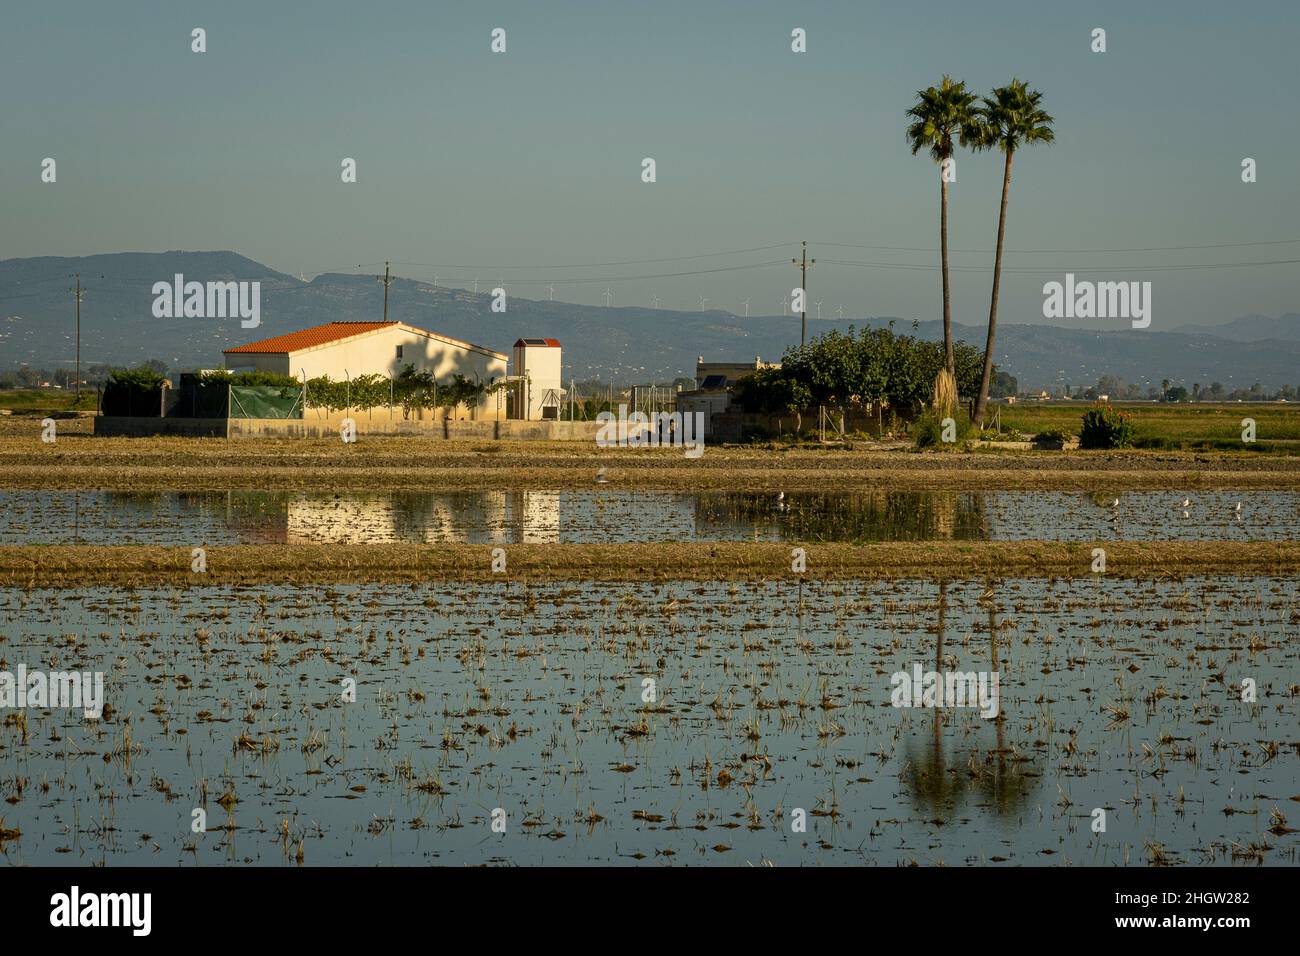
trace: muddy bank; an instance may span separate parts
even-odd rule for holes
[[[703,542],[593,545],[589,544],[289,545],[241,545],[206,548],[206,572],[192,572],[193,553],[189,547],[119,546],[0,546],[0,584],[33,587],[112,584],[132,586],[237,583],[319,584],[328,582],[397,581],[575,580],[582,581],[797,579],[802,575],[792,569],[795,545],[784,543]],[[1300,572],[1300,542],[1209,542],[895,542],[872,545],[812,544],[804,546],[807,579],[1013,576],[1022,577],[1091,577],[1095,547],[1106,549],[1106,575],[1160,579],[1195,575],[1258,574],[1286,575]],[[492,570],[496,550],[504,555],[505,571]]]
[[[350,445],[324,440],[105,439],[73,434],[47,446],[33,435],[0,437],[0,488],[32,490],[362,490],[380,487],[390,490],[478,488],[568,488],[593,486],[600,468],[608,484],[618,487],[657,489],[863,489],[886,486],[939,490],[1014,489],[1092,490],[1228,488],[1300,489],[1300,457],[1176,452],[925,452],[871,447],[784,450],[764,447],[711,447],[697,460],[669,450],[602,449],[585,443],[447,442],[413,438],[370,439]]]

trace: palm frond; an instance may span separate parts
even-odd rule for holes
[[[905,113],[912,120],[907,129],[907,140],[913,155],[925,148],[936,162],[942,162],[954,153],[953,140],[956,136],[964,147],[973,142],[975,130],[975,105],[977,97],[966,90],[964,81],[956,81],[946,74],[938,86],[917,91],[917,101]]]

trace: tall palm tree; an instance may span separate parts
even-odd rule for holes
[[[1028,88],[1026,83],[1013,79],[1009,85],[994,89],[991,97],[984,97],[979,110],[978,130],[973,137],[974,148],[999,149],[1004,153],[1005,161],[995,258],[995,267],[981,383],[973,417],[974,424],[982,426],[987,404],[992,371],[998,302],[1009,189],[1011,181],[1013,156],[1021,145],[1048,144],[1054,142],[1053,118],[1039,107],[1042,93]]]
[[[953,140],[956,136],[962,146],[971,145],[982,128],[977,124],[976,95],[967,92],[964,81],[955,81],[945,74],[939,86],[917,92],[917,102],[906,112],[911,121],[906,134],[913,156],[925,148],[939,165],[941,192],[941,252],[945,367],[950,376],[955,373],[954,350],[951,326],[951,305],[948,254],[948,181],[944,164],[954,153]]]

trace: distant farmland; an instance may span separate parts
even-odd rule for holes
[[[1287,446],[1273,447],[1275,442],[1300,442],[1300,405],[1269,403],[1181,403],[1119,402],[1112,405],[1133,415],[1136,447],[1270,451],[1285,452]],[[1017,430],[1027,435],[1058,428],[1077,434],[1083,414],[1092,404],[1084,400],[1070,403],[1027,403],[1000,407],[1002,428],[1006,430]],[[1257,440],[1253,446],[1242,442],[1242,419],[1255,419]]]

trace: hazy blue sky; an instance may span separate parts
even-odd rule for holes
[[[1042,322],[1042,283],[1073,269],[1300,259],[1300,243],[1170,251],[1072,252],[1298,239],[1300,132],[1294,78],[1300,11],[1294,0],[1255,2],[750,3],[665,0],[566,2],[92,2],[7,3],[0,32],[0,258],[133,251],[232,249],[286,272],[313,274],[394,260],[397,273],[466,286],[506,279],[511,294],[542,298],[551,279],[561,300],[599,303],[608,284],[619,303],[695,309],[702,294],[710,306],[772,315],[797,278],[788,265],[694,276],[612,281],[608,278],[787,260],[806,237],[816,258],[921,266],[908,269],[819,264],[809,279],[811,295],[830,314],[939,317],[936,253],[828,246],[824,243],[936,248],[939,198],[934,164],[907,151],[904,114],[916,92],[949,72],[982,92],[1017,75],[1044,92],[1044,105],[1056,118],[1057,144],[1018,153],[1011,195],[1008,267],[1054,269],[1005,277],[1003,320]],[[1131,273],[1087,272],[1088,277],[1153,281],[1154,328],[1300,310],[1300,265]],[[985,322],[1001,168],[998,154],[959,156],[950,227],[955,272],[955,320]],[[595,264],[747,249],[777,243],[788,246],[734,256],[621,266]],[[808,53],[790,52],[791,28],[807,29]],[[1241,183],[1242,157],[1257,159],[1259,182]],[[207,29],[208,53],[190,52],[190,30]],[[58,183],[41,184],[40,161],[57,159]],[[1090,52],[1091,28],[1107,29],[1108,52]],[[342,158],[357,159],[359,182],[340,182]],[[489,32],[506,28],[508,52],[490,53]],[[658,183],[641,183],[640,161],[656,158]]]

